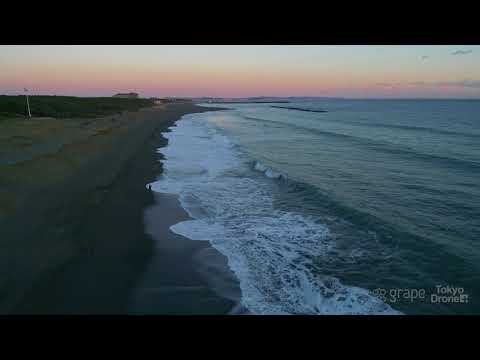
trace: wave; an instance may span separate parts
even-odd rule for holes
[[[229,266],[238,278],[242,294],[241,303],[253,314],[399,314],[395,310],[365,289],[343,284],[336,277],[319,273],[314,260],[327,256],[336,246],[335,238],[326,225],[313,218],[291,211],[274,207],[273,183],[270,179],[247,176],[252,168],[242,160],[233,143],[208,124],[209,114],[203,113],[184,116],[170,133],[164,135],[169,138],[168,146],[159,150],[166,156],[163,165],[164,171],[160,179],[152,184],[152,190],[178,194],[181,203],[192,219],[175,224],[170,229],[176,233],[194,240],[207,240],[221,253],[227,257]],[[286,175],[275,172],[257,161],[253,167],[270,178],[279,179]]]
[[[434,128],[422,126],[403,125],[393,124],[365,122],[353,121],[336,117],[335,120],[333,120],[326,118],[322,118],[321,121],[335,123],[339,122],[355,126],[372,128],[376,128],[397,129],[410,131],[415,132],[425,132],[433,134],[447,135],[460,136],[468,138],[476,139],[480,138],[480,134],[476,133],[468,133],[457,131]],[[322,112],[328,112],[326,111],[319,111]],[[368,120],[366,119],[359,119],[362,120]]]
[[[468,138],[476,139],[480,138],[480,133],[467,133],[458,131],[441,129],[429,127],[422,126],[404,125],[397,124],[375,123],[369,123],[347,120],[348,119],[335,118],[334,122],[340,122],[348,124],[355,126],[394,129],[398,129],[417,132],[427,132],[432,134],[449,135],[460,136]],[[302,111],[308,112],[327,113],[328,111],[321,109],[314,109],[302,107],[286,106],[269,106],[273,108]],[[334,121],[327,118],[322,118],[322,121],[332,122]]]
[[[418,273],[422,273],[425,283],[430,283],[433,288],[436,280],[431,277],[431,269],[435,268],[434,274],[438,275],[445,271],[441,264],[448,263],[462,264],[464,260],[449,244],[443,243],[433,234],[417,234],[358,208],[353,207],[321,191],[318,187],[291,178],[283,184],[280,206],[291,207],[292,204],[300,202],[303,209],[323,219],[331,219],[325,222],[334,234],[343,234],[336,240],[338,246],[333,252],[335,256],[321,257],[321,272],[343,277],[356,273],[362,265],[372,270],[373,264],[378,264],[380,269],[387,264],[392,267],[398,267],[398,271],[409,275],[405,277],[405,283],[396,283],[391,287],[408,287],[408,279],[414,278]],[[352,253],[361,253],[361,257],[355,257],[353,267],[350,258]],[[424,268],[429,268],[429,272],[424,272]],[[365,282],[371,282],[365,278]]]
[[[374,124],[370,123],[370,124],[355,122],[348,122],[353,125],[357,125],[369,127],[374,127],[379,128],[377,127],[387,128],[407,130],[415,131],[432,133],[437,134],[448,135],[461,136],[471,138],[479,138],[480,134],[466,133],[448,130],[436,129],[428,127],[414,126],[405,125],[385,124],[374,123]]]
[[[282,180],[287,180],[288,178],[286,174],[276,171],[275,170],[264,165],[262,163],[258,161],[254,161],[253,164],[253,168],[254,170],[262,173],[268,178]]]
[[[420,160],[432,162],[442,165],[446,165],[457,166],[471,170],[476,170],[480,171],[480,163],[478,162],[460,159],[451,157],[435,155],[416,151],[412,149],[399,146],[387,142],[369,139],[362,137],[313,128],[272,120],[246,116],[244,116],[245,119],[260,122],[265,122],[284,126],[288,128],[292,128],[303,132],[326,136],[347,141],[366,147],[370,148],[376,151],[404,156],[413,157]]]

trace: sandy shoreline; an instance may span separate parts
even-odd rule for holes
[[[238,280],[228,266],[228,258],[219,252],[207,241],[192,240],[177,234],[170,230],[171,226],[182,221],[191,219],[180,203],[177,195],[159,193],[152,191],[154,201],[144,211],[145,232],[154,240],[154,249],[141,279],[138,283],[132,296],[129,313],[136,314],[241,314],[247,311],[240,305],[241,293]]]
[[[133,294],[129,312],[135,314],[186,314],[190,315],[199,314],[226,314],[236,311],[240,298],[240,290],[236,280],[228,268],[226,258],[212,247],[208,241],[197,241],[188,239],[174,233],[169,229],[171,225],[189,219],[188,214],[182,209],[176,195],[153,193],[155,202],[146,209],[144,215],[146,233],[153,238],[155,247],[146,269]]]
[[[213,247],[208,240],[189,239],[172,231],[171,226],[184,221],[193,220],[183,207],[177,195],[156,192],[152,190],[155,201],[144,210],[145,231],[153,238],[155,247],[142,280],[138,284],[133,296],[130,312],[137,314],[249,314],[248,310],[241,304],[241,291],[238,279],[228,265],[228,258]],[[208,110],[223,110],[218,108]],[[161,172],[157,180],[162,177]]]
[[[162,170],[155,150],[167,142],[159,133],[170,126],[184,114],[208,110],[188,103],[168,105],[164,108],[152,108],[82,123],[89,132],[86,137],[77,130],[74,141],[67,137],[64,143],[50,151],[48,147],[42,147],[38,156],[29,154],[31,159],[0,165],[0,181],[5,192],[0,195],[3,204],[10,205],[0,213],[1,245],[4,250],[0,255],[0,313],[45,314],[120,314],[130,312],[131,292],[142,277],[154,252],[155,244],[151,237],[145,233],[143,223],[143,208],[155,203],[153,194],[144,186],[155,179]],[[14,202],[7,197],[14,194]]]

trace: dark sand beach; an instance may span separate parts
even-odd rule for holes
[[[236,278],[227,266],[227,259],[210,245],[208,241],[193,241],[170,231],[169,227],[177,222],[190,219],[188,214],[182,209],[176,196],[168,194],[154,193],[154,202],[145,210],[145,230],[154,240],[155,247],[143,277],[138,284],[133,296],[130,311],[135,314],[216,314],[241,313],[242,309],[238,304],[240,300],[240,291]]]
[[[210,248],[206,242],[195,242],[175,236],[167,229],[179,217],[185,216],[178,205],[169,199],[159,198],[145,187],[162,172],[156,148],[166,145],[167,140],[160,134],[184,114],[209,110],[189,103],[163,105],[96,119],[76,119],[74,123],[57,119],[26,119],[22,126],[40,128],[44,133],[27,138],[25,129],[19,134],[2,138],[3,154],[0,164],[0,232],[0,314],[105,314],[150,313],[228,313],[235,302],[219,296],[213,291],[192,260],[203,249]],[[144,210],[153,209],[159,221],[154,235],[164,234],[159,243],[144,229]],[[148,283],[160,291],[153,297],[139,295]],[[175,298],[169,295],[168,287],[179,289]]]

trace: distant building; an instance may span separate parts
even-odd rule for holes
[[[137,93],[132,92],[128,93],[120,93],[113,95],[113,97],[122,98],[139,98],[139,94]]]

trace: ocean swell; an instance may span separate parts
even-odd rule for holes
[[[153,191],[177,194],[181,203],[192,219],[175,224],[170,229],[176,233],[194,240],[207,240],[220,252],[228,258],[228,264],[239,280],[242,294],[241,303],[253,314],[399,314],[395,310],[374,296],[366,289],[341,284],[339,280],[330,276],[324,276],[315,271],[315,260],[335,249],[335,241],[326,225],[313,218],[274,207],[273,179],[286,179],[286,175],[269,168],[258,161],[254,163],[253,170],[263,173],[265,177],[259,178],[229,139],[208,123],[209,113],[185,115],[170,132],[164,134],[169,140],[168,146],[159,150],[164,156],[164,171],[159,180],[151,184]]]

